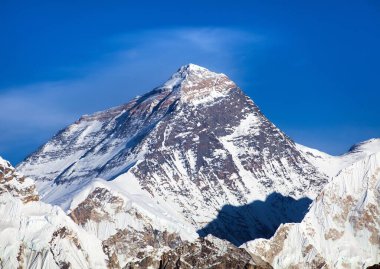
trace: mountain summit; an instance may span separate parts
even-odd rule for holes
[[[172,92],[172,94],[177,96],[183,102],[187,102],[196,105],[202,103],[212,102],[215,98],[226,96],[229,91],[237,88],[236,84],[229,79],[226,75],[213,72],[203,67],[193,64],[189,64],[183,66],[177,70],[177,72],[172,75],[170,79],[159,88]]]

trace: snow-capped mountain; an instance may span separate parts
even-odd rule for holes
[[[317,169],[298,148],[296,144],[267,119],[249,97],[244,94],[226,75],[212,72],[202,67],[191,64],[182,67],[163,85],[144,95],[136,98],[124,105],[88,116],[84,116],[76,122],[60,132],[41,148],[18,166],[18,170],[35,179],[43,201],[64,206],[72,195],[71,190],[89,182],[98,177],[111,182],[116,179],[131,194],[142,193],[157,202],[161,208],[169,208],[195,230],[203,228],[207,224],[218,217],[218,211],[226,204],[239,206],[259,200],[264,201],[271,193],[277,193],[284,197],[299,199],[303,197],[315,197],[327,181],[328,177]],[[286,222],[298,221],[290,215],[278,210],[279,219]],[[249,217],[265,230],[268,225],[258,219],[254,213]],[[245,229],[238,233],[249,232],[251,239],[262,235],[256,230]],[[234,214],[227,214],[222,219],[236,218]],[[218,226],[218,230],[225,229],[223,220]],[[237,235],[232,233],[229,239],[232,243]],[[276,203],[287,203],[286,198]],[[205,233],[213,233],[211,228]],[[243,224],[248,220],[241,218]]]
[[[228,264],[258,268],[271,268],[267,263],[221,240],[215,239],[212,235],[239,245],[255,238],[270,238],[277,230],[276,237],[286,227],[304,227],[286,223],[300,222],[307,212],[310,204],[332,178],[342,170],[380,150],[380,139],[373,139],[354,146],[348,153],[341,156],[332,156],[295,143],[265,117],[251,99],[244,94],[226,75],[212,72],[202,67],[190,64],[180,68],[168,81],[144,95],[135,98],[124,105],[83,117],[57,134],[37,151],[24,160],[17,168],[19,172],[35,180],[40,197],[43,202],[59,206],[86,236],[94,236],[98,249],[102,249],[105,263],[110,268],[144,268],[150,267],[166,268],[184,259],[188,267],[194,262],[202,268],[212,261],[217,268],[229,268]],[[261,240],[249,244],[249,249],[253,249],[268,262],[279,266],[275,257],[283,257],[276,254],[270,259],[266,254],[279,248],[268,241]],[[327,263],[331,262],[323,254],[318,255]],[[257,242],[262,243],[262,249],[256,248]],[[319,221],[309,225],[318,227]],[[207,239],[196,239],[199,235]],[[320,252],[318,246],[311,245]]]
[[[282,225],[270,240],[258,239],[250,242],[245,245],[249,250],[261,256],[276,268],[365,268],[380,261],[380,151],[364,158],[343,169],[340,173],[329,182],[313,203],[309,211],[301,223]],[[355,154],[362,152],[362,148],[376,142],[372,140],[354,147],[350,152]],[[371,146],[370,151],[377,149]]]

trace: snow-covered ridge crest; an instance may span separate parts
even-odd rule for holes
[[[359,154],[357,153],[372,154],[378,152],[380,152],[380,138],[374,138],[367,140],[354,145],[350,148],[348,153],[346,154],[352,154],[354,153]]]
[[[315,149],[309,148],[300,144],[296,144],[297,147],[311,163],[312,163],[323,173],[330,177],[336,176],[341,170],[360,160],[364,159],[370,155],[375,153],[380,152],[380,138],[373,138],[354,145],[350,148],[348,152],[339,156],[333,156],[320,151]]]

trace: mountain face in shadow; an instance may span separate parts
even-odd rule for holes
[[[241,206],[225,205],[219,212],[217,218],[198,231],[199,236],[204,237],[210,234],[222,239],[226,239],[235,245],[239,246],[244,243],[257,238],[270,238],[275,232],[281,223],[300,222],[305,215],[312,200],[308,198],[302,198],[298,200],[291,197],[284,196],[280,193],[274,192],[267,196],[265,201],[256,200],[249,204]]]

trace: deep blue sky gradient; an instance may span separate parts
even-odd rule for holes
[[[33,1],[1,0],[0,8],[0,155],[16,164],[60,129],[77,119],[81,115],[124,103],[136,95],[143,93],[163,82],[180,66],[191,62],[228,75],[257,103],[265,115],[297,142],[334,154],[342,154],[354,143],[380,135],[380,2],[376,0],[362,1],[136,1]]]

